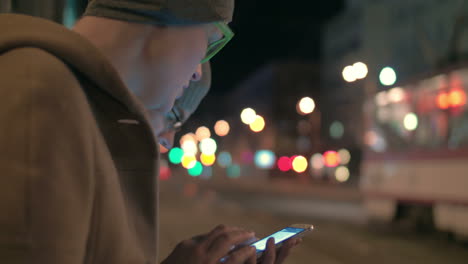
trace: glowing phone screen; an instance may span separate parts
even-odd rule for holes
[[[275,233],[260,240],[250,245],[256,247],[257,251],[264,251],[266,248],[266,244],[268,239],[272,237],[275,239],[275,244],[277,244],[291,237],[304,231],[306,229],[300,228],[287,227]]]

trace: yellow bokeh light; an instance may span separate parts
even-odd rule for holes
[[[207,155],[202,153],[200,157],[201,163],[206,166],[211,166],[215,163],[216,159],[216,157],[213,153],[213,155]]]
[[[405,129],[409,131],[413,131],[417,129],[418,125],[418,119],[417,115],[413,113],[409,113],[404,117],[404,121],[403,121]]]
[[[256,113],[252,108],[245,108],[241,113],[241,119],[244,124],[248,125],[254,122],[256,119],[257,114]]]
[[[300,173],[304,172],[307,168],[308,167],[308,163],[306,158],[302,156],[299,156],[295,157],[292,163],[293,170],[299,173]]]
[[[184,155],[182,158],[182,163],[181,161],[182,166],[186,169],[190,169],[194,167],[195,166],[197,161],[195,157],[196,156],[190,155]]]
[[[350,177],[350,173],[348,168],[343,166],[341,166],[337,168],[335,172],[335,177],[338,182],[343,182],[341,183],[348,181],[349,177]]]
[[[197,129],[195,134],[198,141],[202,141],[204,139],[209,138],[211,137],[211,133],[209,129],[207,127],[203,126],[202,126]]]
[[[257,115],[257,116],[254,122],[253,122],[249,125],[251,130],[255,132],[261,132],[263,130],[265,126],[265,122],[263,117],[259,115]]]
[[[313,112],[315,108],[315,103],[313,99],[309,97],[305,97],[301,99],[298,104],[299,114],[309,114]]]
[[[227,121],[223,120],[220,120],[216,122],[214,129],[216,134],[221,137],[225,136],[229,133],[230,129],[229,123]]]

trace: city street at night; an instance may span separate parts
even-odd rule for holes
[[[293,223],[310,223],[315,226],[315,230],[303,240],[302,244],[295,248],[285,263],[290,264],[315,263],[326,264],[360,264],[373,263],[390,264],[399,263],[424,264],[441,263],[460,264],[465,263],[468,258],[468,249],[463,243],[450,240],[440,234],[418,234],[381,226],[377,227],[370,227],[363,223],[359,223],[353,213],[359,212],[359,207],[344,202],[309,199],[311,213],[304,212],[307,198],[289,198],[283,194],[275,198],[266,193],[256,194],[240,189],[235,192],[225,190],[218,192],[212,187],[206,188],[204,184],[175,185],[165,182],[161,187],[161,206],[160,211],[161,221],[160,226],[161,256],[166,256],[178,242],[194,235],[206,232],[221,223],[229,225],[238,226],[253,230],[261,237]],[[275,209],[272,203],[278,203],[278,207],[286,207],[293,206],[296,201],[301,201],[295,212],[292,208]],[[320,206],[328,208],[325,212],[320,210]],[[348,218],[344,214],[341,210],[348,211]],[[331,215],[329,210],[338,210]],[[333,216],[341,216],[341,220]],[[259,207],[264,202],[264,208]]]

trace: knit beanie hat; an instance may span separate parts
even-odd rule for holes
[[[104,17],[132,22],[159,25],[181,25],[200,24],[225,21],[229,23],[232,19],[234,7],[234,0],[90,0],[84,16],[93,16]]]
[[[183,94],[180,98],[176,100],[171,112],[167,113],[166,117],[166,121],[174,125],[172,126],[178,127],[182,125],[190,116],[195,111],[202,100],[208,92],[211,85],[211,70],[209,62],[202,64],[202,79],[195,82],[191,81],[189,87],[185,89]]]

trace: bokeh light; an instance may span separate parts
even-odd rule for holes
[[[264,129],[265,125],[265,122],[263,117],[259,115],[257,115],[255,120],[249,125],[251,130],[255,132],[260,132]]]
[[[216,156],[213,154],[209,155],[202,153],[200,156],[201,163],[205,166],[211,166],[215,163],[216,159]]]
[[[386,67],[382,69],[379,75],[379,79],[382,85],[389,86],[394,85],[397,79],[396,73],[393,68],[389,67]]]
[[[196,142],[197,141],[187,140],[186,141],[185,140],[181,146],[182,149],[186,155],[190,155],[194,156],[197,154],[198,150]]]
[[[388,101],[393,103],[397,103],[403,101],[405,97],[405,93],[403,89],[399,87],[395,87],[395,88],[390,89],[387,94],[388,98]]]
[[[342,74],[342,75],[345,81],[348,82],[352,82],[356,81],[356,77],[353,66],[347,66],[343,69]]]
[[[202,126],[198,128],[195,133],[196,137],[197,140],[200,141],[205,140],[203,139],[209,138],[211,137],[211,133],[209,129],[210,128],[204,127],[206,126]]]
[[[339,166],[335,171],[335,177],[337,181],[342,183],[348,181],[349,177],[350,177],[350,173],[348,168],[344,166]]]
[[[217,148],[217,144],[215,140],[211,138],[204,138],[200,143],[200,149],[202,153],[208,155],[212,155],[216,153]]]
[[[448,109],[450,106],[450,102],[449,97],[447,93],[440,93],[437,97],[436,101],[438,108],[443,109]]]
[[[246,108],[242,110],[241,115],[241,119],[244,124],[248,125],[255,121],[255,120],[257,116],[256,111],[251,108]]]
[[[248,164],[252,163],[254,160],[254,155],[251,151],[247,150],[245,151],[243,151],[241,155],[241,159],[243,163]]]
[[[188,169],[189,176],[190,175],[194,177],[197,177],[201,175],[203,170],[203,167],[201,163],[197,161],[196,161],[194,166],[192,168]]]
[[[338,152],[339,157],[341,165],[345,165],[349,163],[351,159],[351,155],[349,151],[346,149],[340,149]]]
[[[170,179],[171,175],[171,168],[170,170],[169,165],[166,159],[160,159],[159,166],[159,179],[163,181],[168,180]]]
[[[217,159],[217,162],[219,166],[225,168],[231,165],[232,161],[232,158],[230,153],[226,152],[220,152]]]
[[[375,97],[375,103],[379,106],[384,106],[388,104],[389,103],[388,100],[387,92],[386,91],[382,91],[378,93],[377,93]]]
[[[268,169],[272,168],[275,164],[276,160],[275,156],[273,152],[269,150],[259,150],[261,151],[257,151],[255,155],[255,162],[256,166],[262,169]]]
[[[278,158],[278,160],[277,165],[279,170],[284,172],[289,171],[292,167],[292,163],[290,158],[285,156]]]
[[[174,164],[180,164],[182,160],[183,154],[184,156],[184,152],[182,149],[175,147],[170,150],[168,155],[169,159],[170,162]]]
[[[184,142],[188,141],[192,141],[196,143],[197,142],[196,135],[193,133],[188,133],[184,135],[183,135],[180,140],[179,142],[181,147],[184,143]]]
[[[186,169],[189,169],[194,167],[197,161],[195,156],[191,155],[189,155],[185,154],[182,158],[182,163],[181,161],[182,166]]]
[[[241,169],[239,165],[235,164],[231,164],[227,169],[227,176],[230,178],[236,178],[240,177],[241,173]]]
[[[325,166],[330,167],[336,167],[340,164],[339,157],[338,153],[335,151],[328,151],[323,154],[324,162]]]
[[[312,156],[310,161],[312,168],[319,170],[317,169],[321,169],[325,166],[324,165],[323,155],[319,153],[317,153],[313,155]]]
[[[416,114],[412,113],[408,113],[404,118],[404,126],[406,130],[411,131],[415,131],[418,126],[418,118]]]
[[[464,106],[466,103],[466,95],[464,91],[460,90],[453,90],[455,91],[451,91],[448,96],[449,97],[450,105],[453,107],[457,107]]]
[[[303,97],[298,103],[298,113],[302,115],[309,114],[313,112],[315,108],[315,103],[313,99],[309,97]]]
[[[295,172],[301,173],[305,171],[306,171],[307,167],[308,167],[308,163],[306,158],[302,156],[297,156],[293,159],[292,163],[292,167]]]
[[[224,120],[220,120],[218,121],[217,121],[214,127],[214,128],[216,135],[220,136],[221,137],[228,135],[228,134],[230,130],[230,126],[228,122]]]
[[[339,139],[343,137],[344,133],[344,128],[343,124],[339,121],[335,121],[331,124],[330,129],[330,136],[335,139]]]
[[[368,73],[368,68],[366,64],[362,62],[358,62],[354,63],[352,67],[353,67],[354,77],[357,79],[362,79],[366,77]]]
[[[213,175],[213,168],[211,167],[203,167],[203,170],[201,176],[200,174],[200,178],[205,179],[210,179]]]

